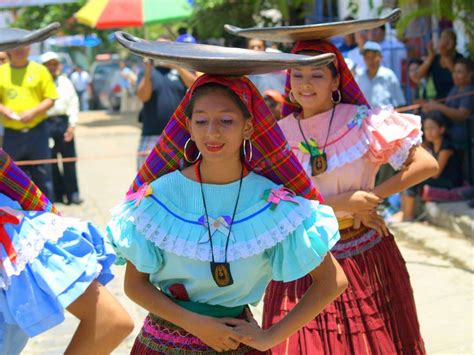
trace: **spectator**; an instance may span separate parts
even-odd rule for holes
[[[441,112],[448,120],[448,132],[452,139],[457,149],[465,149],[468,143],[468,128],[466,124],[469,117],[474,111],[474,95],[459,97],[455,97],[461,94],[474,91],[474,86],[472,82],[473,68],[472,60],[460,57],[456,62],[452,76],[454,85],[448,94],[448,97],[445,104],[434,101],[430,101],[422,106],[423,111],[428,113],[435,111]]]
[[[350,71],[356,72],[363,71],[366,67],[363,56],[363,49],[368,37],[368,30],[364,30],[355,33],[354,35],[357,46],[348,52],[347,51],[347,56],[352,62],[354,66]]]
[[[12,49],[9,53],[10,62],[0,66],[0,122],[5,128],[3,149],[15,160],[29,160],[48,159],[52,156],[48,145],[49,135],[46,119],[46,111],[52,107],[57,94],[51,75],[45,67],[28,59],[30,49],[28,46]],[[54,198],[51,166],[46,164],[24,166],[24,169],[36,184],[46,195],[50,199]]]
[[[415,197],[420,194],[423,186],[446,189],[452,189],[462,186],[463,181],[462,176],[462,161],[458,151],[454,148],[453,143],[447,134],[445,119],[439,114],[434,112],[425,117],[423,124],[424,140],[428,149],[438,161],[439,169],[438,174],[427,180],[422,184],[409,189],[402,194],[401,203],[402,221],[411,221],[414,219],[415,207]],[[423,191],[425,195],[429,189],[425,187]],[[432,189],[432,191],[443,191],[440,189]]]
[[[446,29],[441,34],[439,44],[439,54],[435,53],[431,40],[428,45],[428,54],[423,63],[418,70],[417,76],[419,80],[423,78],[431,76],[435,85],[436,93],[436,98],[445,98],[454,85],[452,77],[452,73],[454,69],[454,63],[463,56],[456,51],[456,35],[454,31],[450,29]]]
[[[355,39],[355,35],[352,33],[343,36],[343,39],[341,44],[338,48],[344,57],[346,57],[349,51],[357,47],[357,44]],[[344,18],[344,21],[350,21],[355,20],[352,16],[348,16]]]
[[[253,38],[248,40],[247,48],[252,50],[259,51],[265,51],[266,47],[264,40]]]
[[[128,112],[132,111],[135,107],[134,102],[136,99],[135,92],[136,94],[136,85],[137,77],[133,71],[128,67],[125,61],[121,60],[119,63],[119,79],[118,83],[120,87],[120,112]]]
[[[400,81],[402,77],[402,63],[407,57],[407,52],[404,44],[395,37],[390,38],[386,38],[386,24],[381,26],[373,29],[372,30],[369,35],[369,40],[379,43],[382,49],[382,65],[392,70]]]
[[[272,112],[274,116],[277,121],[280,120],[281,116],[281,112],[282,106],[284,102],[284,97],[276,90],[270,89],[266,91],[265,92],[263,96],[266,103]]]
[[[139,115],[139,121],[142,122],[142,131],[139,146],[139,152],[148,152],[154,147],[164,128],[184,96],[187,88],[191,86],[197,75],[184,69],[173,66],[165,66],[162,64],[154,66],[152,60],[146,60],[144,69],[139,75],[138,79],[137,96],[143,105]],[[147,156],[139,156],[137,160],[138,169],[142,165]]]
[[[4,52],[0,51],[0,65],[10,62],[9,61],[7,52]],[[0,149],[3,145],[3,142],[4,128],[2,124],[0,122]]]
[[[366,65],[366,69],[357,73],[356,80],[362,91],[372,107],[380,107],[389,105],[397,107],[405,104],[405,99],[398,79],[392,70],[381,65],[382,57],[382,52],[381,47],[377,42],[367,41],[364,46],[364,50],[363,54]]]
[[[41,61],[47,68],[53,77],[59,97],[55,102],[53,107],[47,111],[50,135],[54,142],[52,149],[52,157],[56,159],[59,155],[63,158],[76,158],[76,153],[74,135],[79,113],[79,100],[72,83],[66,76],[61,73],[61,66],[59,58],[57,54],[53,52],[46,52],[41,57]],[[76,162],[67,162],[62,164],[62,174],[57,163],[52,165],[55,202],[71,204],[78,204],[82,203],[79,193],[77,178],[76,166]]]
[[[431,79],[421,78],[423,79],[419,80],[417,75],[418,69],[422,64],[424,62],[420,59],[414,59],[409,62],[408,68],[408,73],[411,96],[411,102],[416,102],[420,100],[433,99],[436,95],[435,89]]]
[[[90,82],[91,80],[89,75],[81,66],[77,66],[74,71],[71,75],[71,80],[73,84],[77,94],[79,98],[80,106],[80,111],[89,111],[89,104],[88,99],[89,101]]]
[[[284,90],[286,77],[286,71],[280,71],[266,74],[254,75],[249,75],[248,77],[253,83],[257,88],[261,94],[268,90],[276,90],[282,94],[284,94]],[[247,48],[251,50],[262,51],[266,51],[266,46],[264,40],[254,38],[247,41]]]

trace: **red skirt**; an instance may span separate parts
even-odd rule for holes
[[[379,236],[374,230],[364,229],[356,230],[349,228],[341,231],[341,239],[331,251],[341,265],[349,282],[349,286],[345,292],[329,305],[313,320],[286,341],[271,350],[273,354],[332,354],[426,354],[419,327],[413,293],[405,263],[392,235],[385,237]],[[305,277],[290,283],[273,282],[268,286],[264,300],[263,327],[268,328],[283,318],[298,302],[312,283],[311,276]]]
[[[218,353],[208,346],[198,338],[181,328],[150,313],[146,318],[143,326],[135,341],[130,354],[134,355],[183,354],[203,355],[216,354]],[[269,354],[269,352],[261,352],[242,344],[237,349],[233,351],[222,352],[218,354],[237,355],[246,355]]]

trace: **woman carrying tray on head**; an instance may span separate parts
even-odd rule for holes
[[[330,208],[300,196],[316,198],[317,194],[290,150],[263,99],[248,79],[205,74],[196,80],[172,117],[161,138],[141,169],[124,204],[117,207],[108,229],[121,262],[126,262],[125,291],[132,300],[150,312],[132,350],[132,354],[209,354],[222,351],[228,354],[250,354],[265,351],[285,339],[306,323],[345,288],[345,277],[329,251],[338,239],[337,221]],[[258,303],[270,279],[291,281],[305,275],[317,280],[295,311],[268,331],[261,330],[250,314],[247,305]]]
[[[387,229],[382,218],[377,215],[376,208],[385,198],[418,183],[435,174],[438,168],[435,160],[421,147],[421,129],[419,116],[400,114],[390,109],[371,110],[339,51],[326,40],[298,41],[291,52],[308,55],[335,53],[338,59],[329,65],[320,67],[303,66],[291,69],[287,77],[287,101],[283,108],[283,118],[279,123],[293,150],[325,198],[325,203],[333,207],[339,220],[341,239],[331,251],[341,264],[349,280],[349,288],[311,322],[284,343],[272,350],[276,354],[424,354],[425,350],[419,327],[413,294],[404,260],[391,234]],[[312,284],[312,280],[306,277],[291,283],[272,282],[267,290],[264,301],[264,328],[269,328],[291,311]],[[380,166],[389,162],[394,168],[403,170],[379,186],[374,186],[375,176]]]

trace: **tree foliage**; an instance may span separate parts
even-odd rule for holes
[[[17,9],[16,14],[16,20],[12,23],[12,27],[16,27],[33,30],[47,25],[53,22],[59,22],[61,25],[59,33],[63,35],[90,34],[94,33],[101,39],[103,44],[99,50],[109,50],[111,45],[111,44],[108,38],[110,31],[104,31],[96,30],[76,22],[73,16],[81,7],[85,5],[86,0],[78,0],[77,2],[58,5],[34,6]]]
[[[200,38],[220,38],[224,37],[228,42],[234,42],[238,40],[225,33],[223,28],[225,24],[231,24],[240,27],[252,27],[258,25],[293,24],[302,24],[304,21],[305,10],[309,8],[313,2],[312,0],[294,0],[290,2],[285,0],[195,0],[193,14],[189,21],[190,26],[195,30]],[[280,23],[276,23],[270,18],[262,15],[262,11],[274,9],[279,10],[282,16]]]

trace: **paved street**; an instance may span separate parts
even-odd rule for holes
[[[473,354],[473,282],[472,253],[463,254],[463,258],[470,259],[459,263],[446,256],[445,250],[428,250],[421,245],[402,238],[398,242],[408,265],[416,298],[423,336],[430,354]],[[136,115],[123,115],[109,116],[102,112],[93,112],[82,115],[76,134],[78,154],[85,159],[78,163],[79,181],[82,195],[85,201],[81,206],[59,206],[64,215],[89,219],[104,227],[109,217],[109,209],[119,202],[128,188],[135,174],[136,166],[135,154],[139,139],[140,129],[136,122]],[[23,354],[62,354],[78,322],[68,314],[66,322],[47,333],[31,340]],[[117,276],[110,286],[110,290],[117,296],[134,318],[136,327],[134,333],[113,354],[128,354],[135,335],[139,329],[145,313],[126,298],[122,290],[123,268],[116,267]],[[467,249],[472,251],[472,244],[462,241]],[[101,159],[91,159],[95,156]]]

